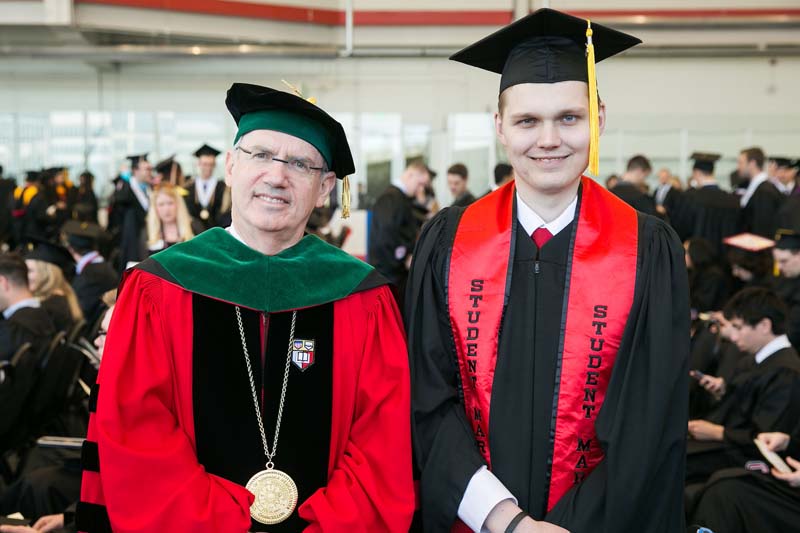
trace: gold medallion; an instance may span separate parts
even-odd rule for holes
[[[256,497],[250,509],[251,517],[260,523],[268,525],[276,524],[284,521],[291,516],[296,506],[298,498],[298,493],[296,485],[290,476],[280,470],[271,469],[258,472],[247,482],[246,487]]]
[[[200,213],[200,218],[203,220],[208,220],[208,219],[210,215],[209,211],[206,209],[202,209]]]

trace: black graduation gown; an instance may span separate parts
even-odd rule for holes
[[[368,254],[368,260],[376,269],[381,274],[397,287],[404,288],[407,275],[405,263],[407,256],[412,252],[420,224],[414,213],[413,200],[396,186],[390,185],[384,193],[379,196],[373,207],[369,231]]]
[[[770,239],[774,238],[777,228],[777,215],[782,205],[786,198],[771,182],[765,181],[758,186],[750,199],[742,211],[742,220],[743,230],[763,236]]]
[[[735,195],[722,190],[717,185],[709,185],[693,190],[689,196],[692,215],[692,227],[691,234],[687,237],[701,237],[709,241],[715,248],[718,254],[722,253],[724,248],[723,239],[736,234],[740,231],[741,223],[741,210],[739,200]]]
[[[0,244],[7,243],[13,244],[13,219],[12,212],[14,205],[14,191],[16,187],[15,180],[8,178],[0,178]]]
[[[800,349],[800,277],[790,278],[782,276],[778,278],[774,278],[773,287],[775,291],[787,306],[789,312],[787,326],[787,335],[795,349]]]
[[[477,199],[468,191],[466,191],[453,202],[451,206],[463,207],[467,207]]]
[[[735,468],[721,471],[714,475],[703,488],[691,520],[692,523],[708,527],[719,533],[784,533],[797,530],[800,523],[800,488],[792,487],[785,482],[770,475],[746,470],[742,468]],[[800,456],[800,424],[799,422],[791,436],[788,449],[779,455],[795,457]],[[759,455],[751,458],[759,460],[764,459]]]
[[[489,440],[494,472],[519,500],[519,505],[533,517],[556,523],[575,533],[602,531],[683,532],[682,491],[688,397],[688,289],[681,244],[665,223],[639,213],[639,256],[633,305],[596,429],[607,456],[581,484],[568,491],[550,513],[545,512],[551,455],[550,430],[555,391],[554,387],[562,304],[571,225],[554,236],[542,249],[535,274],[537,247],[522,229],[516,233],[513,272],[501,330],[491,407]],[[449,207],[436,216],[424,229],[416,250],[406,297],[406,319],[412,374],[412,422],[416,465],[420,473],[421,509],[425,532],[448,532],[470,478],[484,464],[460,399],[460,383],[446,299],[449,253],[462,209]]]
[[[114,211],[120,222],[120,230],[119,270],[123,271],[127,263],[132,261],[137,262],[147,257],[145,243],[144,232],[147,210],[143,208],[132,190],[129,182],[123,181],[114,194]]]
[[[726,274],[715,264],[700,270],[690,270],[689,275],[690,304],[692,309],[701,312],[721,310],[726,302],[728,297],[728,280]]]
[[[197,195],[198,179],[187,187],[188,194],[184,197],[190,215],[200,223],[202,231],[217,226],[223,226],[222,211],[222,204],[226,186],[224,180],[218,180],[216,184],[214,193],[207,207],[209,214],[208,219],[202,219],[201,214],[203,208],[199,201]]]
[[[39,355],[57,331],[46,311],[40,308],[22,308],[15,312],[8,320],[0,319],[0,362],[9,361],[20,346],[27,342],[32,344],[33,348],[29,355],[23,358],[13,370],[7,373],[6,379],[0,386],[0,404],[2,411],[0,418],[0,450],[7,437],[18,438],[14,436],[14,425],[26,402],[27,396],[37,377]]]
[[[786,199],[778,212],[777,219],[777,224],[779,228],[790,229],[800,233],[800,195],[793,194]]]
[[[23,238],[26,242],[31,239],[38,239],[50,241],[56,241],[60,229],[63,224],[68,218],[68,210],[56,208],[55,205],[58,200],[45,190],[41,190],[31,201],[26,210],[24,217],[24,221]]]
[[[800,417],[800,357],[792,347],[777,351],[759,365],[750,357],[728,383],[725,397],[706,419],[711,422],[725,427],[723,442],[689,441],[686,476],[689,483],[703,482],[714,472],[727,467],[741,466],[752,456],[759,456],[752,439],[760,432],[772,431],[791,432]]]
[[[656,216],[655,202],[653,198],[644,193],[637,185],[625,181],[621,181],[610,191],[634,208],[639,211],[646,214]]]
[[[109,263],[105,262],[87,264],[83,269],[72,281],[72,285],[87,323],[92,324],[98,319],[104,307],[101,297],[104,293],[117,287],[119,280],[119,276]]]
[[[41,308],[47,312],[51,319],[57,331],[69,331],[75,323],[70,310],[67,298],[63,295],[55,294],[41,301]]]

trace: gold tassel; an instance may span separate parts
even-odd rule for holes
[[[343,179],[342,188],[342,213],[341,218],[345,219],[349,218],[350,214],[351,197],[349,177],[345,176]]]
[[[301,91],[295,86],[284,79],[280,80],[291,90],[299,97],[304,99],[313,105],[317,105],[317,99],[314,97],[305,98]]]
[[[587,57],[589,102],[590,130],[589,171],[595,176],[599,176],[599,106],[595,64],[595,54],[592,39],[593,32],[591,28],[591,21],[587,19],[588,26],[586,31],[587,43]]]

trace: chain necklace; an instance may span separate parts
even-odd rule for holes
[[[297,503],[298,493],[296,485],[289,475],[274,468],[273,460],[277,452],[277,447],[287,388],[295,329],[297,312],[292,313],[288,352],[285,368],[273,443],[271,452],[268,445],[247,347],[240,308],[235,306],[236,316],[250,384],[254,406],[266,459],[265,469],[253,475],[245,487],[256,496],[250,509],[251,517],[260,523],[270,525],[282,522],[292,515]]]

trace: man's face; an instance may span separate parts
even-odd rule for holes
[[[800,276],[800,251],[796,251],[780,249],[773,249],[772,253],[775,263],[781,274],[788,278],[794,278]]]
[[[10,288],[10,284],[8,280],[5,276],[0,275],[0,312],[4,311],[8,308],[10,304],[8,295]]]
[[[453,198],[457,198],[466,192],[467,188],[467,181],[461,176],[457,174],[447,174],[447,181],[449,189]]]
[[[737,160],[737,170],[740,176],[744,179],[750,179],[753,177],[751,173],[749,168],[748,161],[744,153],[740,153]]]
[[[505,147],[510,163],[514,169],[517,187],[532,189],[540,194],[557,193],[574,184],[580,177],[588,165],[590,139],[587,83],[575,81],[566,81],[552,84],[519,84],[506,89],[503,94],[505,104],[502,115],[495,114],[496,131],[500,140]],[[605,123],[605,106],[601,104],[599,113],[601,134]]]
[[[139,161],[138,166],[133,170],[133,175],[139,182],[146,183],[151,183],[153,178],[152,171],[152,165],[147,161]]]
[[[280,160],[300,159],[309,162],[311,167],[322,167],[325,163],[320,153],[308,142],[284,133],[267,130],[256,130],[245,135],[240,141],[241,150],[229,150],[226,155],[226,184],[232,188],[232,214],[238,231],[265,237],[284,237],[302,234],[311,213],[315,207],[322,207],[335,183],[335,174],[331,172],[312,171],[310,176],[301,176],[289,170],[288,165],[274,160],[268,163],[248,156],[243,150],[256,154],[269,152]]]
[[[408,189],[408,194],[413,197],[422,194],[427,186],[430,184],[430,174],[425,170],[414,167],[409,167],[404,173],[403,180],[405,185]]]
[[[215,169],[216,165],[216,156],[208,155],[203,155],[198,158],[198,168],[199,174],[201,179],[209,179],[212,175]]]
[[[661,185],[669,183],[671,176],[670,172],[666,169],[662,169],[658,172],[658,176],[659,182]]]
[[[765,319],[753,326],[747,325],[741,318],[735,317],[730,320],[731,327],[728,332],[730,340],[735,344],[739,350],[753,355],[757,353],[762,347],[768,343],[771,338],[771,324],[769,320]]]

